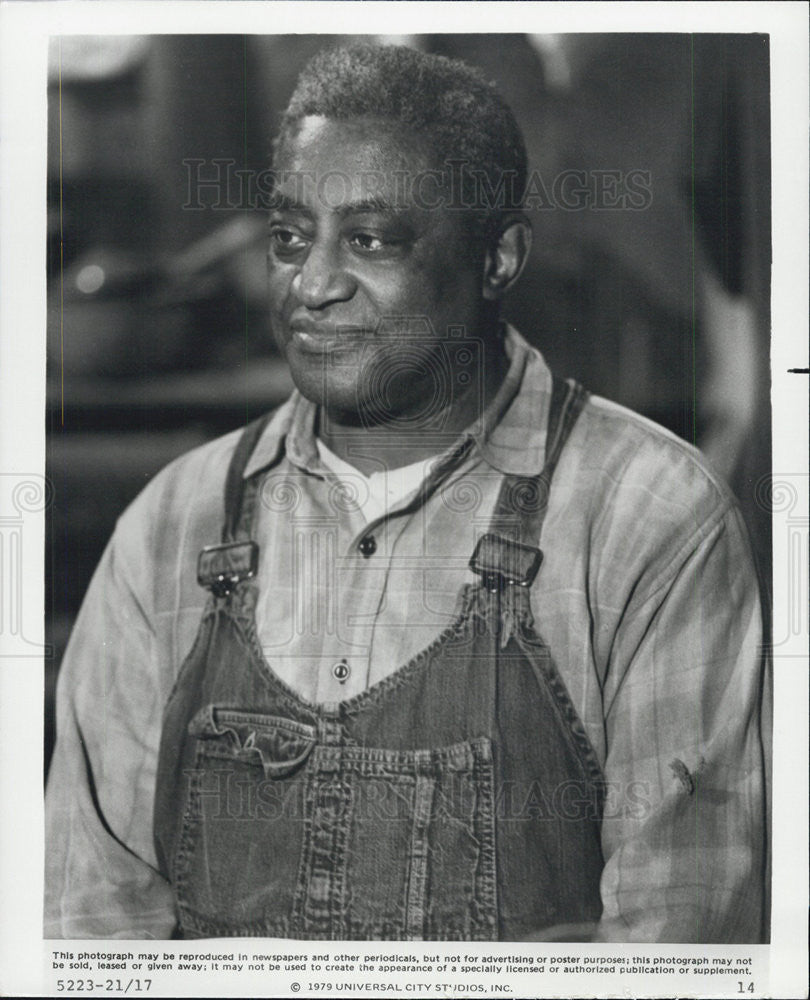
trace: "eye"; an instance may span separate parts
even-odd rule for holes
[[[350,242],[355,248],[365,252],[373,253],[384,249],[387,245],[385,241],[379,237],[370,233],[364,232],[360,232],[353,234],[350,238]]]
[[[306,248],[307,240],[294,230],[283,226],[276,226],[271,229],[270,235],[271,245],[274,251],[281,256],[294,254]]]

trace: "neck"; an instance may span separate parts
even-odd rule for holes
[[[454,367],[452,374],[461,388],[449,393],[440,408],[430,408],[430,416],[424,421],[391,418],[368,424],[354,416],[329,411],[327,419],[319,419],[318,435],[331,451],[366,475],[381,469],[393,469],[427,459],[444,451],[462,431],[473,423],[491,403],[502,383],[508,369],[508,362],[500,337],[486,338],[483,355],[478,357],[471,351],[473,359],[469,368]],[[456,377],[462,370],[467,377],[463,382]]]

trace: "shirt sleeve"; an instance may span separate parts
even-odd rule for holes
[[[604,911],[595,940],[714,943],[762,941],[764,933],[766,816],[761,707],[765,684],[760,599],[744,526],[737,509],[727,501],[680,546],[642,595],[632,595],[617,633],[604,691],[607,791],[602,831],[605,864],[601,884]]]
[[[139,547],[126,544],[127,529],[120,524],[92,580],[62,664],[57,687],[57,740],[46,793],[46,850],[45,937],[54,938],[170,938],[176,923],[171,888],[157,870],[152,838],[153,800],[162,708],[154,630],[149,610],[134,590],[130,551]],[[141,578],[157,569],[140,566]],[[129,518],[129,534],[138,524],[138,518]],[[137,538],[143,560],[144,538]]]

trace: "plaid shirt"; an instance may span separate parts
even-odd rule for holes
[[[763,683],[759,597],[744,526],[729,492],[691,447],[654,424],[612,403],[592,396],[574,429],[555,474],[542,540],[544,565],[530,592],[534,617],[602,765],[608,789],[603,825],[603,916],[596,940],[757,942],[763,932],[765,814],[760,705]],[[170,937],[175,924],[173,892],[157,871],[152,838],[153,797],[163,707],[197,630],[207,595],[196,583],[197,552],[220,539],[225,472],[240,433],[234,432],[182,457],[160,473],[122,516],[91,584],[62,665],[57,698],[58,737],[47,794],[46,937]],[[268,425],[244,474],[270,467],[261,493],[255,537],[261,549],[257,630],[267,659],[285,682],[310,701],[326,702],[351,697],[407,662],[452,620],[475,541],[486,528],[504,474],[536,475],[543,467],[551,375],[541,356],[510,328],[504,341],[511,364],[501,390],[466,436],[474,438],[457,468],[415,511],[399,514],[407,497],[369,524],[362,513],[364,476],[339,478],[320,461],[314,435],[316,407],[295,392]],[[460,443],[429,427],[438,453]],[[683,799],[693,795],[698,808],[684,823]],[[358,546],[371,533],[377,550],[365,557]],[[341,681],[332,670],[341,659],[350,669]]]

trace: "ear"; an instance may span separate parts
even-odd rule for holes
[[[485,300],[498,301],[518,279],[524,267],[532,245],[532,233],[529,221],[522,213],[513,213],[503,220],[497,236],[488,248],[485,255],[482,293]]]

